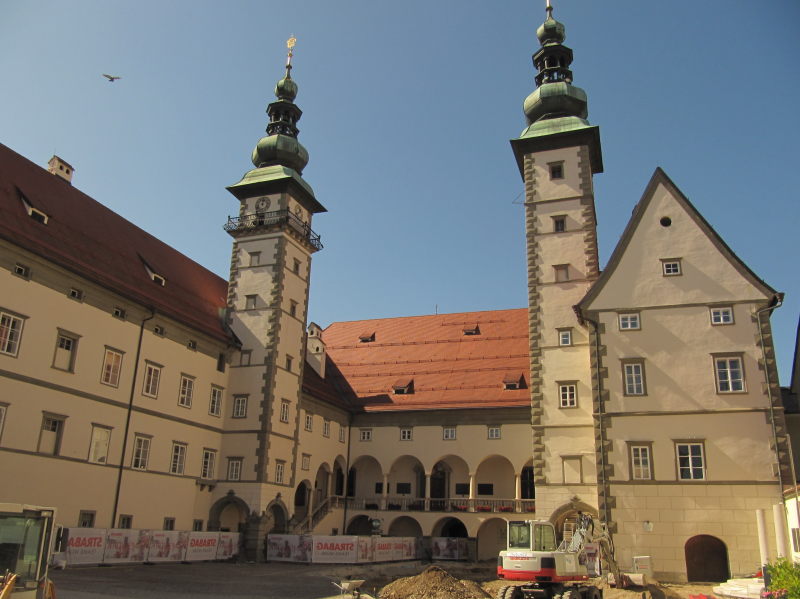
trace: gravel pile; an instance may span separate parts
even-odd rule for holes
[[[483,591],[479,585],[472,581],[462,581],[452,576],[442,569],[436,566],[430,566],[418,575],[399,579],[382,588],[379,594],[379,599],[491,599],[490,595]]]

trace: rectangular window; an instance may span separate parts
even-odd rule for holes
[[[301,263],[298,259],[293,259],[293,272],[298,275],[300,274],[300,269]]]
[[[247,396],[234,396],[232,418],[245,418],[247,413]]]
[[[646,395],[645,377],[644,370],[644,365],[643,361],[637,361],[635,362],[623,362],[623,383],[624,395],[633,396],[639,396]]]
[[[296,317],[298,304],[296,301],[290,300],[290,307],[289,312],[291,317]]]
[[[142,393],[147,396],[154,398],[157,398],[159,387],[161,367],[151,363],[147,363],[145,368],[143,389]]]
[[[256,309],[257,305],[257,295],[245,295],[245,310],[252,310]]]
[[[329,438],[330,436],[330,427],[331,423],[329,419],[324,419],[323,422],[323,437]]]
[[[18,352],[20,338],[22,333],[23,323],[22,318],[17,317],[5,312],[0,312],[0,353],[16,357]]]
[[[630,445],[631,474],[632,480],[652,480],[651,459],[651,447],[648,445]]]
[[[77,526],[84,528],[94,528],[95,522],[95,511],[82,510],[79,513],[78,522]]]
[[[155,335],[162,337],[164,337],[166,333],[165,327],[164,327],[160,325],[155,325],[153,331]]]
[[[45,414],[43,418],[39,442],[39,452],[50,455],[59,455],[61,440],[62,440],[64,425],[64,417]]]
[[[57,342],[52,366],[57,369],[69,372],[73,372],[77,347],[77,338],[65,333],[59,333],[57,336]]]
[[[403,441],[409,441],[413,440],[413,429],[411,428],[401,428],[400,431],[400,440]]]
[[[619,330],[640,330],[640,317],[638,313],[623,313],[618,315],[619,325]]]
[[[734,323],[732,307],[718,307],[710,309],[711,325],[726,325]]]
[[[682,272],[680,259],[662,259],[662,271],[664,276],[679,276]]]
[[[121,320],[125,320],[126,316],[126,310],[120,307],[114,307],[112,314],[115,318],[117,318]]]
[[[134,516],[126,514],[120,514],[118,520],[118,529],[132,529],[133,517]]]
[[[122,358],[123,357],[121,352],[106,347],[101,374],[101,383],[114,387],[118,387],[120,375]]]
[[[89,451],[88,461],[94,463],[103,464],[107,463],[108,452],[109,448],[111,429],[104,426],[93,425]]]
[[[362,441],[371,441],[372,439],[372,429],[370,428],[368,429],[360,429],[359,432],[359,440]]]
[[[564,173],[563,160],[562,162],[548,163],[548,167],[551,180],[558,180],[564,178]]]
[[[174,442],[172,446],[172,453],[170,463],[170,473],[179,475],[184,474],[185,468],[185,462],[187,447],[185,443]]]
[[[209,414],[215,416],[220,416],[221,412],[222,395],[223,391],[221,387],[212,386],[211,390],[209,406]]]
[[[146,470],[148,465],[151,441],[151,437],[136,435],[134,439],[133,453],[132,457],[131,468],[139,470]]]
[[[339,442],[344,443],[346,439],[345,425],[339,424],[339,432],[338,439],[339,437]]]
[[[217,371],[221,372],[225,372],[226,357],[224,353],[220,352],[218,355],[217,364]]]
[[[83,299],[83,291],[79,289],[75,288],[70,288],[68,295],[69,298],[79,301]]]
[[[582,460],[580,456],[562,456],[562,470],[563,480],[564,484],[582,483]]]
[[[243,463],[243,458],[237,457],[233,458],[229,458],[228,460],[227,479],[231,481],[237,481],[241,480],[242,467]]]
[[[501,426],[488,426],[488,439],[492,440],[496,440],[501,438]]]
[[[745,391],[745,381],[742,361],[742,357],[715,357],[715,369],[718,393],[740,393]]]
[[[166,531],[173,531],[175,528],[175,518],[173,517],[165,517],[163,521],[163,530]]]
[[[250,366],[251,362],[252,354],[252,350],[241,350],[239,357],[239,366]]]
[[[280,410],[280,421],[285,423],[289,423],[289,410],[290,404],[288,400],[282,400]]]
[[[795,552],[800,552],[800,528],[792,528],[791,530],[793,550]]]
[[[553,224],[553,232],[559,233],[566,231],[566,216],[552,216]]]
[[[286,368],[287,372],[292,370],[293,361],[293,357],[287,355],[285,360]]]
[[[249,255],[249,266],[258,266],[260,263],[261,256],[261,252],[251,252]]]
[[[310,470],[310,462],[311,456],[308,454],[302,454],[301,465],[301,469],[304,470]]]
[[[285,462],[280,460],[276,460],[275,469],[275,483],[283,483],[284,479],[284,474]]]
[[[447,426],[443,428],[443,440],[456,440],[456,427]]]
[[[196,351],[197,349],[197,342],[194,340],[189,339],[187,343],[187,347],[189,350]]]
[[[179,405],[183,407],[190,408],[192,404],[194,388],[194,379],[187,375],[181,375],[178,406]]]
[[[576,383],[559,383],[559,408],[573,408],[577,407],[577,387]]]
[[[30,279],[30,268],[27,266],[16,262],[14,269],[14,274],[25,279]]]
[[[568,329],[559,329],[558,334],[559,346],[572,346],[572,328]]]
[[[553,265],[554,273],[554,277],[556,282],[567,282],[570,280],[569,269],[569,265]]]
[[[213,479],[215,474],[216,450],[204,449],[202,454],[201,475],[201,479]]]
[[[678,474],[679,480],[701,480],[705,479],[705,471],[703,443],[676,443],[676,447]]]
[[[306,412],[305,415],[304,426],[305,430],[309,432],[313,430],[313,414]]]
[[[192,527],[192,531],[197,532],[199,532],[203,530],[203,520],[199,519],[194,519],[193,522]]]

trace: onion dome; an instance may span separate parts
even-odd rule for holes
[[[548,15],[545,21],[537,30],[536,34],[539,41],[542,46],[548,43],[555,43],[560,44],[564,42],[566,38],[565,29],[564,25],[552,17],[552,7],[548,5]]]

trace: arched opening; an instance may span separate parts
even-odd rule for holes
[[[468,538],[467,528],[459,518],[449,517],[441,520],[434,525],[432,532],[432,536],[437,537],[449,537]]]
[[[521,488],[521,499],[535,499],[535,488],[533,467],[529,465],[522,468],[520,484]]]
[[[492,518],[483,522],[477,532],[477,558],[479,561],[486,560],[496,560],[500,551],[506,549],[507,524],[506,520],[499,518]]]
[[[240,533],[244,526],[246,515],[242,514],[238,506],[232,503],[230,503],[224,507],[220,515],[220,519],[219,530],[225,532],[235,531]]]
[[[710,535],[698,535],[688,539],[685,545],[685,555],[687,574],[687,581],[692,582],[725,582],[730,576],[730,572],[726,545],[719,539]]]
[[[550,517],[550,522],[554,525],[557,543],[565,539],[570,540],[575,529],[578,513],[585,513],[595,518],[598,514],[594,508],[575,497],[570,504],[566,504],[555,510]]]
[[[285,510],[280,504],[272,504],[268,509],[268,513],[270,517],[271,524],[266,534],[280,534],[286,532],[287,515]]]
[[[344,496],[344,486],[345,482],[344,471],[341,465],[337,461],[334,465],[333,484],[333,494],[336,496]]]
[[[247,518],[250,511],[248,505],[231,490],[223,497],[218,500],[210,507],[208,521],[207,530],[211,531],[222,530],[227,530],[236,532],[244,529]]]
[[[452,470],[448,464],[444,462],[438,462],[434,467],[431,473],[430,480],[431,511],[437,511],[444,510],[447,502],[443,501],[449,497],[449,489],[450,477]]]
[[[514,468],[508,458],[494,454],[482,460],[477,469],[475,475],[476,499],[483,499],[512,500],[516,499],[516,480]]]
[[[299,520],[307,516],[310,491],[310,484],[306,481],[302,481],[298,486],[295,492],[293,505],[294,507],[294,519]]]
[[[371,504],[377,494],[377,486],[383,482],[383,474],[381,466],[375,458],[371,456],[360,456],[353,463],[348,474],[347,487],[347,492],[348,496],[368,499]]]
[[[328,496],[328,492],[330,485],[330,467],[323,462],[318,469],[314,483],[314,499],[313,504],[315,508],[323,503],[323,502]]]
[[[371,519],[365,515],[359,515],[352,519],[348,525],[346,531],[346,535],[371,535],[372,533]]]
[[[388,531],[388,536],[407,537],[422,537],[422,529],[419,523],[413,518],[406,516],[402,516],[395,519],[390,525]]]

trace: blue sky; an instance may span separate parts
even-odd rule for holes
[[[521,180],[508,141],[523,130],[522,100],[534,89],[531,55],[538,46],[534,33],[544,16],[544,0],[362,0],[228,1],[81,0],[58,2],[0,0],[0,72],[4,73],[0,141],[43,166],[54,152],[76,167],[74,185],[226,279],[232,241],[221,229],[228,215],[237,213],[237,202],[225,189],[250,168],[249,154],[267,126],[266,108],[285,59],[285,39],[297,36],[293,75],[299,86],[300,138],[312,157],[303,174],[329,212],[316,217],[313,225],[326,247],[314,257],[309,318],[323,326],[343,320],[522,307],[527,301]],[[798,192],[796,177],[800,131],[797,115],[800,4],[795,0],[674,2],[554,0],[555,16],[567,26],[567,44],[575,50],[574,82],[589,94],[589,120],[601,128],[605,173],[595,176],[601,264],[605,264],[656,166],[662,167],[738,255],[770,285],[788,296],[773,318],[782,384],[788,383],[800,304],[800,270],[797,266]],[[119,74],[122,79],[110,85],[100,74]]]

